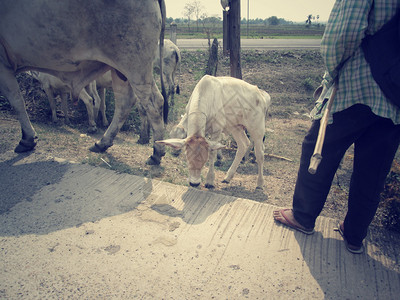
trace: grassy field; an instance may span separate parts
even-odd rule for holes
[[[260,24],[249,24],[249,28],[246,24],[241,24],[241,38],[252,38],[256,39],[265,38],[314,38],[318,39],[322,37],[325,28],[323,25],[306,27],[305,25],[276,25],[276,26]],[[177,38],[207,38],[207,33],[210,34],[211,38],[222,38],[223,34],[222,24],[199,24],[199,26],[194,22],[189,26],[186,24],[179,24],[177,27]],[[167,23],[165,37],[170,36],[170,27]]]

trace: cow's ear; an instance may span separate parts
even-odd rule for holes
[[[226,146],[218,142],[212,141],[208,141],[210,148],[210,150],[218,150],[226,147]]]
[[[164,140],[156,141],[156,143],[169,146],[175,149],[180,149],[184,146],[185,142],[185,139],[177,139],[173,138],[175,139],[168,139]]]

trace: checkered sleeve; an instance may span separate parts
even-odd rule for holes
[[[343,65],[358,49],[364,36],[368,26],[368,17],[374,0],[337,0],[334,5],[330,15],[329,20],[324,33],[321,44],[321,53],[324,60],[327,71],[332,78],[336,78],[339,70]]]

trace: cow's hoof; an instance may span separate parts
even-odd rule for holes
[[[14,152],[18,153],[22,153],[30,151],[32,151],[35,147],[37,143],[34,140],[30,142],[28,141],[24,141],[22,139],[14,150]]]
[[[140,137],[137,142],[139,144],[144,145],[149,144],[149,138],[144,138]]]
[[[147,165],[160,165],[160,159],[158,159],[152,155],[152,156],[149,157],[146,162]]]
[[[199,186],[201,184],[199,183],[195,183],[189,182],[189,184],[191,187],[195,187],[195,188]]]
[[[256,191],[263,191],[263,187],[257,186],[256,189]]]
[[[31,151],[35,148],[36,144],[37,137],[33,137],[35,138],[32,138],[28,141],[20,140],[20,141],[17,147],[15,147],[14,152],[17,153],[22,153],[26,152]]]
[[[205,186],[207,189],[211,189],[215,188],[215,186],[211,184],[205,184]]]
[[[222,163],[220,160],[216,160],[214,164],[214,166],[219,167],[223,164]]]
[[[221,182],[224,183],[228,184],[229,182],[229,181],[225,179]]]
[[[97,132],[97,127],[95,126],[90,126],[88,129],[88,133],[93,134]]]
[[[103,147],[99,146],[96,142],[92,147],[89,148],[90,151],[96,153],[104,153],[107,149],[109,147]]]

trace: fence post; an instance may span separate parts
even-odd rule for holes
[[[177,44],[177,24],[174,22],[173,21],[170,25],[170,40],[175,44]]]
[[[218,64],[218,41],[215,37],[212,44],[212,45],[209,50],[209,57],[205,74],[216,76]]]

